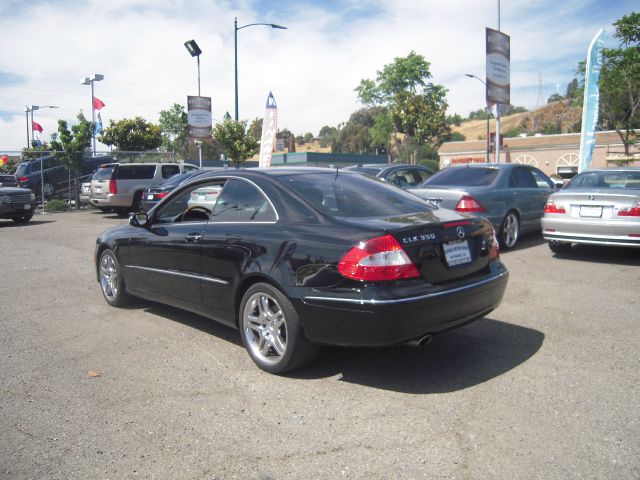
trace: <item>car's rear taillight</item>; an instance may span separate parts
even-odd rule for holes
[[[390,235],[385,235],[362,242],[350,249],[342,258],[338,264],[338,271],[347,278],[365,281],[387,281],[420,277],[420,275],[416,267],[411,261],[399,243]]]
[[[18,178],[18,182],[23,183],[27,183],[29,179],[28,177],[24,176]]]
[[[112,194],[117,194],[117,184],[116,180],[112,179],[113,180],[109,180],[109,193]]]
[[[640,217],[640,199],[633,204],[631,208],[626,209],[622,209],[618,211],[618,216],[631,217]]]
[[[157,192],[155,195],[157,199],[160,199],[165,198],[168,194],[168,192]]]
[[[566,211],[563,207],[559,207],[553,200],[549,199],[545,205],[544,209],[544,213],[557,214],[566,214]]]
[[[485,212],[485,209],[476,199],[469,195],[463,195],[457,204],[455,210],[459,212]]]

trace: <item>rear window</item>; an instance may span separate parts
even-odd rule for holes
[[[420,212],[433,209],[429,205],[414,195],[403,191],[383,182],[356,174],[315,173],[311,174],[287,175],[278,178],[289,186],[308,201],[316,208],[334,217],[385,217]]]
[[[492,184],[497,177],[499,172],[497,168],[472,167],[449,167],[435,174],[431,177],[421,184],[421,186],[433,185],[442,186],[487,186]]]
[[[93,180],[102,181],[111,179],[111,175],[113,171],[114,167],[113,165],[110,166],[102,167],[98,169],[95,173],[93,177]]]
[[[360,173],[366,174],[368,175],[375,176],[382,170],[381,168],[369,167],[348,167],[347,169],[350,171],[354,171]]]
[[[26,163],[20,163],[17,167],[16,171],[15,172],[16,177],[18,177],[23,176],[28,174],[28,164]]]
[[[604,189],[640,189],[640,171],[636,171],[622,172],[618,171],[616,172],[586,172],[579,174],[572,179],[565,189],[593,188]]]
[[[119,180],[144,179],[152,179],[155,174],[156,165],[119,165],[116,174],[116,178]]]

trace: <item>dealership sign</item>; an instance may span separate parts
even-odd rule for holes
[[[487,105],[492,106],[495,104],[510,104],[510,37],[502,32],[488,28],[486,28],[486,95]]]
[[[211,106],[211,97],[192,96],[188,96],[188,133],[190,139],[197,139],[210,138],[211,136],[212,119]]]

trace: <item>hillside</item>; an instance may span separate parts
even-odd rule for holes
[[[523,133],[531,135],[542,132],[549,133],[571,133],[576,131],[576,124],[580,123],[582,112],[581,107],[574,107],[563,101],[559,101],[544,106],[536,110],[501,117],[501,131],[504,135],[512,129],[518,129]],[[461,133],[469,140],[486,139],[486,120],[474,120],[464,122],[459,126],[452,126],[452,131]],[[495,119],[490,119],[490,131],[495,133]]]

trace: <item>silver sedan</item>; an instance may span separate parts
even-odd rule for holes
[[[575,176],[565,188],[549,197],[542,220],[543,235],[553,252],[569,252],[572,243],[640,247],[640,168],[625,167],[586,171]]]

